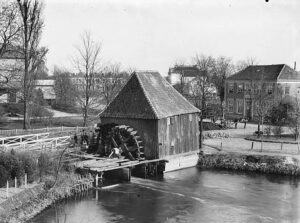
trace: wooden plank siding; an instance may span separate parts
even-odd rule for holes
[[[131,127],[138,131],[138,134],[143,142],[144,148],[144,152],[147,159],[154,159],[159,158],[157,153],[158,149],[158,145],[157,126],[157,120],[153,119],[152,120],[148,119],[143,119],[121,118],[113,118],[103,117],[102,116],[101,121],[102,124],[113,123],[121,125],[126,125]]]
[[[193,151],[197,151],[199,148],[199,137],[198,120],[198,116],[196,112],[191,114],[184,114],[158,120],[158,135],[159,149],[158,154],[159,152],[159,159],[167,156],[179,154]]]

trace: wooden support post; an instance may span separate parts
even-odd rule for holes
[[[96,174],[96,179],[95,177],[96,183],[95,181],[95,186],[98,187],[98,174]]]
[[[221,145],[220,149],[222,150],[222,143],[221,141]]]
[[[96,201],[98,201],[98,189],[96,189]]]
[[[9,182],[7,180],[7,185],[6,194],[7,199],[9,195]]]
[[[252,141],[251,148],[250,150],[253,150],[254,145],[254,141],[253,143]]]
[[[281,143],[281,152],[283,149],[283,143]]]

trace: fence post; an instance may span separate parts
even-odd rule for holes
[[[283,148],[283,143],[281,143],[281,152]]]
[[[221,143],[221,151],[222,149],[222,141]]]
[[[254,145],[254,141],[253,143],[252,141],[251,148],[250,150],[253,150]]]
[[[6,196],[8,199],[8,196],[9,192],[8,194],[9,188],[9,182],[7,180],[7,185]]]
[[[17,189],[17,178],[15,176],[15,193]]]

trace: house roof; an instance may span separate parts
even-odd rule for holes
[[[268,81],[277,81],[277,79],[280,74],[280,73],[284,73],[288,70],[292,68],[284,64],[277,64],[275,65],[253,65],[249,66],[233,75],[227,78],[227,80],[260,80],[262,79]]]
[[[139,71],[133,73],[127,82],[111,103],[110,103],[100,115],[100,117],[110,117],[129,118],[152,119],[160,119],[176,115],[201,112],[189,102],[166,81],[158,72],[152,71]]]

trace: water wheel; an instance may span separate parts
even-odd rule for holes
[[[131,160],[141,160],[145,159],[143,143],[137,131],[130,127],[125,125],[107,124],[99,125],[97,132],[98,132],[97,143],[98,147],[100,147],[100,154],[104,156],[108,154],[113,147],[121,148],[122,152],[121,155]]]

